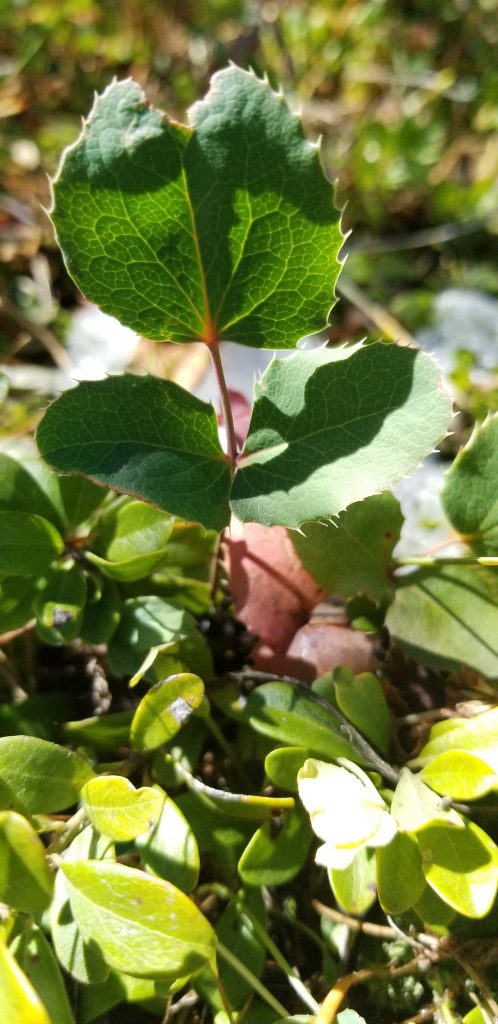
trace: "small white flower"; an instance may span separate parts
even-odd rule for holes
[[[300,799],[309,813],[313,830],[324,843],[317,851],[315,862],[329,868],[346,868],[351,862],[361,846],[373,847],[387,845],[395,835],[397,828],[396,824],[379,792],[366,774],[357,766],[342,759],[343,767],[313,759],[308,759],[298,773],[298,786]]]

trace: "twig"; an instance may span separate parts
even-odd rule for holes
[[[345,925],[351,929],[386,940],[392,940],[396,938],[396,931],[391,927],[383,925],[378,925],[368,921],[364,921],[353,917],[325,905],[315,898],[311,904],[318,914],[328,918],[336,923]]]

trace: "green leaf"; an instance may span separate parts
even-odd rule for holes
[[[432,727],[429,735],[429,739],[417,756],[411,763],[411,767],[423,767],[429,764],[433,758],[447,751],[465,751],[473,754],[485,762],[498,774],[498,706],[467,719],[463,718],[457,718],[446,720]]]
[[[376,900],[376,867],[375,856],[372,850],[362,847],[356,853],[349,865],[342,869],[336,868],[329,869],[329,878],[336,899],[345,911],[352,914],[362,915],[367,912]]]
[[[149,833],[138,836],[135,843],[147,868],[157,875],[172,883],[185,892],[191,892],[196,886],[200,869],[199,851],[194,834],[187,820],[174,801],[166,797],[163,804],[160,816],[155,826]]]
[[[10,386],[10,382],[8,376],[4,373],[0,371],[0,408],[4,403],[8,394]]]
[[[498,850],[488,835],[473,822],[467,822],[464,829],[455,829],[443,824],[431,824],[416,834],[421,854],[423,870],[428,883],[441,898],[459,913],[472,918],[483,918],[489,911],[495,899],[498,883]]]
[[[383,492],[354,503],[339,515],[335,524],[308,523],[303,533],[292,533],[291,538],[301,561],[317,582],[329,592],[345,598],[364,592],[374,603],[391,599],[393,586],[388,576],[390,570],[393,549],[399,540],[403,518],[398,502],[390,492]]]
[[[12,804],[25,814],[50,813],[64,810],[77,802],[82,787],[95,773],[88,762],[74,751],[36,737],[19,735],[0,738],[0,780],[9,792]]]
[[[398,832],[394,837],[391,843],[383,847],[379,847],[376,852],[376,871],[377,889],[380,903],[385,912],[392,915],[403,913],[416,904],[422,894],[426,884],[421,861],[421,855],[415,839],[406,833]]]
[[[37,629],[40,636],[46,643],[53,644],[69,643],[78,637],[83,618],[83,613],[87,592],[87,586],[83,571],[75,561],[68,560],[51,568],[45,577],[33,605],[37,620]]]
[[[53,885],[52,876],[48,866],[42,841],[25,818],[13,811],[0,811],[0,901],[16,909],[38,917],[46,908],[51,900]]]
[[[84,985],[80,991],[78,1005],[81,1024],[88,1024],[106,1013],[114,1007],[121,1003],[142,1003],[153,1012],[156,1008],[159,1015],[164,1007],[164,997],[158,997],[156,984],[149,979],[135,978],[121,972],[111,971],[105,981],[98,984]],[[164,985],[160,983],[162,990]]]
[[[436,794],[419,776],[412,773],[407,767],[402,767],[391,805],[391,812],[396,820],[399,829],[404,832],[414,832],[430,823],[438,821],[459,828],[463,826],[463,821],[457,812],[448,807],[446,801]]]
[[[491,679],[498,679],[498,578],[493,571],[476,566],[447,565],[437,570],[424,570],[411,575],[407,584],[399,587],[386,618],[386,624],[391,634],[410,655],[424,664],[437,668],[459,668],[462,664]]]
[[[363,673],[350,679],[338,678],[334,680],[334,688],[337,705],[339,709],[343,714],[355,727],[384,753],[388,752],[391,739],[391,718],[385,695],[381,685],[377,678],[371,673]]]
[[[143,502],[129,501],[115,508],[106,516],[101,518],[94,544],[95,551],[87,551],[87,559],[98,567],[103,574],[113,579],[125,582],[141,579],[149,575],[164,559],[165,549],[172,531],[174,520],[159,510]]]
[[[218,866],[234,868],[254,829],[254,822],[229,817],[217,807],[193,792],[181,793],[175,801],[192,828],[201,854],[206,854]]]
[[[0,582],[0,633],[6,632],[17,629],[25,625],[34,617],[33,608],[33,601],[36,596],[36,582],[30,577],[19,577],[11,576]]]
[[[342,241],[330,183],[323,177],[318,148],[304,140],[300,121],[290,113],[283,98],[252,74],[232,66],[214,75],[208,96],[189,111],[189,128],[150,107],[138,85],[130,80],[113,84],[98,98],[78,142],[67,150],[54,188],[55,202],[52,216],[70,273],[88,298],[143,335],[158,340],[188,341],[200,337],[208,341],[218,334],[251,346],[273,348],[294,346],[303,335],[325,328],[334,285],[340,269],[338,254]]]
[[[99,832],[117,842],[128,841],[149,830],[159,820],[165,796],[160,790],[147,787],[136,789],[130,781],[120,776],[96,776],[83,787],[81,797],[92,825]]]
[[[0,1019],[11,1024],[56,1024],[55,1020],[51,1021],[47,1011],[38,994],[4,943],[0,941]]]
[[[131,726],[131,741],[134,748],[141,751],[153,750],[170,740],[188,720],[193,712],[200,706],[204,696],[204,684],[198,676],[187,673],[182,673],[160,682],[151,688],[137,707]]]
[[[61,970],[53,951],[44,934],[38,926],[28,919],[23,921],[18,919],[15,938],[10,945],[10,949],[28,979],[38,994],[55,1024],[75,1024]]]
[[[308,748],[295,746],[297,747],[280,747],[270,751],[265,760],[265,775],[279,788],[297,792],[297,775],[299,770],[312,753]]]
[[[93,941],[85,942],[74,918],[69,901],[68,890],[63,872],[59,870],[56,875],[54,897],[50,911],[50,927],[55,951],[62,966],[73,978],[85,985],[94,985],[102,982],[109,976],[109,969],[98,946]],[[95,833],[92,827],[88,826],[75,838],[63,855],[65,862],[75,862],[98,858],[115,859],[114,847],[108,839]]]
[[[18,576],[39,576],[62,553],[64,546],[61,536],[49,521],[37,515],[23,512],[0,511],[0,534],[2,541],[0,548],[0,574]]]
[[[272,820],[263,823],[253,836],[244,851],[238,863],[238,872],[243,881],[249,886],[275,886],[287,884],[296,876],[305,863],[311,844],[312,834],[307,815],[298,807],[285,814],[280,827]]]
[[[5,510],[34,513],[50,521],[64,534],[86,520],[104,499],[106,495],[102,490],[84,479],[58,477],[40,458],[25,458],[21,460],[0,452],[0,478],[2,482],[0,497],[0,509]]]
[[[389,487],[413,470],[446,432],[451,410],[451,399],[440,390],[439,371],[433,361],[421,351],[383,344],[334,349],[326,348],[299,353],[284,360],[274,360],[255,386],[255,400],[249,430],[234,481],[231,499],[232,510],[242,520],[298,528],[308,520],[336,517],[349,505]]]
[[[485,1016],[483,1011],[479,1006],[475,1006],[469,1013],[467,1013],[463,1019],[462,1024],[490,1024],[490,1019],[488,1015]]]
[[[89,577],[87,598],[79,633],[82,640],[87,644],[96,645],[106,643],[110,640],[120,621],[122,604],[119,590],[115,582],[109,579],[101,579],[101,585],[95,590],[93,589]]]
[[[195,634],[199,635],[194,618],[179,605],[155,595],[147,595],[142,597],[130,598],[123,603],[120,623],[109,644],[109,656],[113,670],[119,674],[133,674],[139,667],[151,649],[172,642],[176,642]]]
[[[459,451],[446,476],[442,497],[445,510],[454,527],[464,538],[478,555],[494,555],[498,553],[498,413],[476,427],[467,445]]]
[[[253,921],[244,911],[246,906],[266,930],[266,917],[264,903],[259,890],[249,889],[237,894],[227,905],[216,923],[216,935],[220,942],[234,954],[257,978],[261,977],[266,957],[266,951],[254,927]],[[232,1010],[241,1010],[253,991],[251,986],[237,971],[223,960],[219,967],[220,979]],[[212,974],[205,967],[194,978],[194,987],[203,999],[209,1001],[215,1022],[221,1019],[216,1015],[224,1009],[219,992]]]
[[[464,750],[449,750],[436,756],[420,773],[420,777],[435,791],[456,800],[472,800],[477,799],[498,788],[498,776],[489,765],[478,757]]]
[[[169,883],[123,865],[90,860],[86,862],[62,863],[73,913],[84,939],[97,943],[110,967],[138,977],[173,979],[191,975],[205,962],[215,964],[214,931],[197,908],[179,889]]]
[[[93,716],[87,719],[66,722],[63,726],[64,733],[71,744],[79,744],[90,747],[98,751],[106,751],[129,745],[129,736],[133,710],[129,709],[123,711]]]
[[[453,920],[456,914],[455,910],[442,900],[427,883],[419,899],[415,905],[414,909],[419,917],[425,925],[435,931],[445,929],[449,923]]]
[[[353,743],[349,741],[340,733],[344,731],[333,714],[311,697],[306,691],[283,682],[276,681],[260,685],[252,691],[244,705],[242,718],[256,731],[277,741],[291,746],[304,745],[315,754],[326,758],[345,757],[362,762],[362,756],[356,753]]]
[[[222,530],[229,521],[228,500],[231,476],[229,464],[220,445],[214,409],[175,384],[148,376],[113,376],[101,381],[85,381],[64,393],[50,405],[37,431],[37,443],[43,457],[60,472],[81,474],[97,483],[144,500],[164,511],[202,524],[207,528]]]

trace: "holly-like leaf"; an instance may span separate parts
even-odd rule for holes
[[[440,388],[438,368],[428,356],[420,351],[383,344],[301,352],[284,360],[274,360],[255,386],[255,401],[249,431],[232,487],[231,506],[237,518],[269,525],[278,524],[297,529],[306,521],[337,516],[347,506],[392,485],[414,469],[446,432],[452,401]]]
[[[385,492],[350,505],[340,516],[336,523],[308,523],[303,533],[292,533],[292,540],[302,563],[320,585],[330,593],[348,598],[359,593],[366,593],[371,600],[377,602],[391,598],[393,587],[388,577],[393,549],[399,539],[403,518],[399,503],[391,493]]]
[[[491,679],[498,679],[498,578],[493,571],[478,566],[448,565],[436,570],[423,570],[410,576],[410,582],[400,587],[386,616],[386,624],[391,634],[408,653],[423,663],[438,668],[457,668],[463,664]]]
[[[442,497],[446,513],[456,529],[479,555],[494,555],[498,553],[498,413],[476,427],[468,443],[457,455],[446,476]]]
[[[228,497],[231,477],[230,468],[219,441],[216,417],[212,406],[199,400],[174,383],[147,376],[124,375],[99,381],[86,381],[67,391],[50,405],[37,431],[38,448],[46,461],[60,472],[81,474],[97,483],[144,500],[162,510],[202,524],[207,528],[222,530],[229,521]]]
[[[91,822],[94,828],[114,841],[129,841],[150,830],[158,821],[164,801],[164,795],[160,790],[147,787],[136,789],[129,780],[119,776],[100,776],[90,780],[84,787],[81,796]]]
[[[189,976],[206,962],[213,964],[215,958],[213,930],[196,906],[179,889],[167,882],[123,865],[91,860],[77,863],[63,863],[62,867],[69,893],[72,912],[84,939],[97,944],[109,966],[138,977],[164,978],[168,980]]]
[[[325,327],[340,266],[338,256],[342,240],[332,187],[323,174],[318,148],[305,140],[300,121],[288,109],[283,98],[252,74],[233,66],[214,75],[207,96],[189,111],[189,126],[182,125],[149,106],[139,86],[130,80],[112,84],[97,100],[77,143],[67,150],[54,189],[53,219],[69,271],[86,296],[139,333],[156,340],[188,341],[223,336],[253,347],[290,348],[304,335]]]

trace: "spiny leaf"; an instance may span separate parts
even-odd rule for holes
[[[458,453],[447,474],[442,495],[444,507],[454,527],[466,538],[478,555],[493,555],[498,553],[498,413],[475,428],[467,445]]]
[[[240,520],[299,528],[305,521],[336,516],[349,505],[390,486],[417,467],[420,461],[446,433],[452,401],[440,390],[439,371],[431,359],[423,352],[384,344],[301,352],[284,360],[274,360],[255,387],[255,401],[248,435],[232,488],[231,506]]]
[[[229,520],[228,498],[231,478],[230,469],[219,442],[216,417],[212,406],[201,401],[173,383],[146,376],[125,376],[85,382],[66,392],[49,407],[37,431],[37,443],[43,457],[61,473],[80,473],[98,483],[143,499],[163,510],[203,524],[207,528],[222,530]]]
[[[53,221],[70,273],[86,296],[138,332],[156,340],[188,341],[223,336],[247,345],[272,348],[290,348],[304,335],[324,328],[340,266],[338,256],[342,240],[332,187],[324,176],[317,147],[304,140],[301,123],[289,110],[282,96],[273,93],[266,82],[233,65],[213,76],[208,95],[189,111],[189,126],[182,125],[149,106],[139,86],[131,80],[114,83],[98,98],[77,142],[67,150],[54,189]]]

